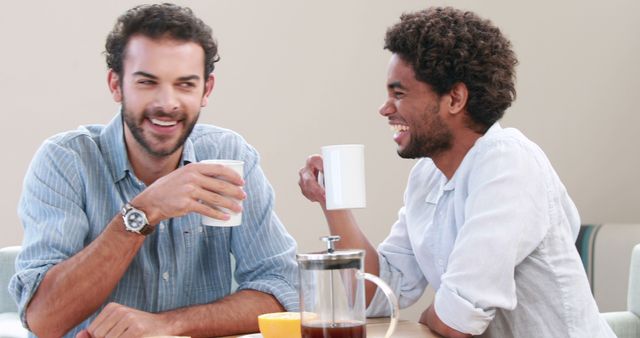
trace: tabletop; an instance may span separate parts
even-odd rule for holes
[[[431,331],[424,325],[412,321],[400,320],[393,335],[394,338],[414,338],[418,337],[429,338],[438,338],[440,336]],[[383,338],[388,326],[389,318],[368,318],[366,326],[367,334],[367,338]],[[240,335],[238,336],[230,336],[224,338],[239,338],[244,336]]]

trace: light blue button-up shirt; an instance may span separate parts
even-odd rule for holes
[[[149,312],[159,312],[192,305],[210,303],[230,294],[233,276],[238,284],[238,290],[253,289],[274,295],[287,310],[298,310],[297,271],[295,259],[296,243],[283,226],[273,210],[274,192],[260,167],[258,153],[240,136],[232,131],[208,125],[197,125],[183,146],[182,165],[206,159],[231,159],[244,161],[244,189],[248,197],[243,203],[242,225],[235,227],[211,227],[201,225],[201,215],[194,213],[161,222],[153,233],[148,236],[126,272],[105,303],[115,302]],[[24,227],[23,249],[16,262],[17,273],[10,282],[10,291],[16,300],[24,325],[26,307],[49,269],[80,251],[99,236],[115,215],[119,214],[123,205],[145,189],[145,184],[136,177],[129,163],[124,141],[122,117],[119,113],[107,126],[93,125],[57,135],[45,141],[36,154],[27,172],[18,211]],[[100,310],[68,333],[71,337],[90,324]],[[236,268],[233,272],[230,254],[235,258]]]

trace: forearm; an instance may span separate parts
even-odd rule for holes
[[[454,338],[468,338],[473,337],[469,334],[465,334],[450,327],[440,320],[435,311],[434,305],[432,303],[423,313],[420,319],[420,323],[426,325],[433,331],[445,337]]]
[[[144,237],[137,234],[126,232],[121,218],[118,214],[111,222],[97,239],[75,255],[51,268],[45,276],[28,306],[26,316],[30,329],[40,337],[55,336],[61,336],[69,330],[83,321],[103,304],[124,273],[143,242]]]
[[[253,290],[241,290],[214,303],[189,307],[171,311],[161,314],[167,322],[172,323],[171,327],[176,331],[169,334],[197,337],[208,336],[224,336],[258,331],[258,315],[265,313],[286,311],[273,295]]]
[[[347,210],[326,210],[323,205],[323,210],[329,226],[331,234],[341,236],[341,240],[336,243],[336,247],[340,249],[361,249],[365,251],[365,271],[372,274],[379,276],[379,261],[377,251],[364,234],[359,227],[356,222],[351,211]],[[368,282],[365,284],[366,302],[367,306],[371,301],[375,294],[376,288],[375,284]]]

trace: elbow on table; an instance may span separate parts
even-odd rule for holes
[[[454,329],[443,322],[439,317],[435,311],[433,304],[431,304],[423,313],[419,321],[421,323],[429,327],[433,331],[445,337],[452,338],[471,338],[472,335]]]
[[[446,333],[448,334],[445,334],[445,337],[452,338],[471,338],[472,336],[471,334],[467,334],[454,330],[449,330],[451,331]]]
[[[471,334],[467,334],[456,330],[445,325],[441,326],[436,329],[429,327],[433,331],[444,337],[451,338],[471,338],[472,336]]]

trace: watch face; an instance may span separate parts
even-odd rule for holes
[[[145,225],[145,221],[144,216],[140,213],[134,210],[133,210],[126,214],[127,226],[133,230],[139,230]]]

